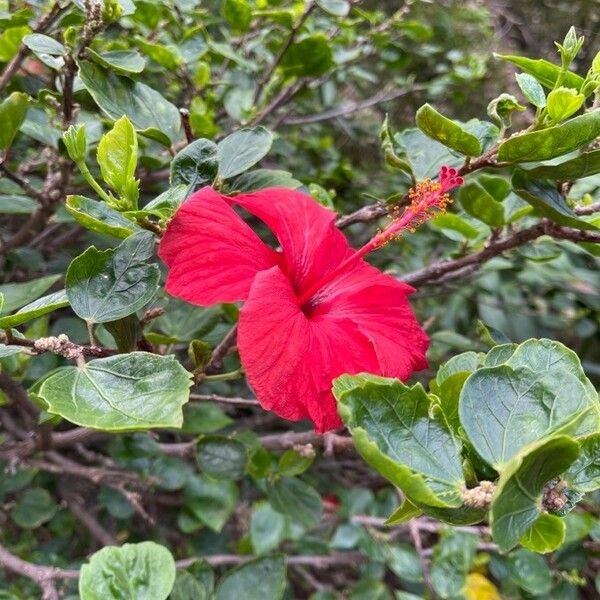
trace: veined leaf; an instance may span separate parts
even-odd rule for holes
[[[10,329],[31,320],[58,309],[69,305],[65,290],[61,290],[42,297],[23,307],[13,315],[0,317],[0,329]]]

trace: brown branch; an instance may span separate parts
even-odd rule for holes
[[[343,106],[316,114],[310,115],[290,117],[281,120],[280,125],[297,125],[308,124],[333,119],[339,117],[345,117],[356,112],[361,111],[376,105],[390,101],[411,93],[424,89],[424,85],[415,85],[409,89],[390,91],[382,91],[372,97],[362,101],[349,103]]]
[[[223,360],[235,343],[237,338],[237,330],[238,326],[236,323],[216,347],[213,352],[211,357],[203,371],[207,374],[214,373],[222,368],[223,364]]]
[[[574,212],[578,215],[590,215],[600,211],[600,202],[598,202],[588,205],[581,205],[574,208]]]
[[[401,280],[416,286],[437,281],[443,276],[467,267],[479,268],[484,262],[509,250],[523,245],[544,235],[548,235],[558,239],[580,242],[587,242],[600,243],[600,233],[569,228],[561,226],[544,219],[534,225],[494,242],[490,243],[480,251],[457,259],[440,261],[417,271],[404,275]]]
[[[192,393],[189,397],[190,401],[213,402],[245,407],[253,407],[260,406],[259,401],[252,399],[248,399],[236,397],[226,397],[213,394],[196,394]]]
[[[260,100],[264,88],[268,83],[285,55],[294,42],[299,32],[310,15],[316,7],[316,2],[310,1],[307,5],[296,23],[292,28],[286,40],[282,46],[268,69],[257,85],[253,100],[253,104],[257,104]]]

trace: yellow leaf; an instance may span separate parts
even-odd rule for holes
[[[465,585],[463,589],[463,593],[466,600],[502,600],[500,595],[495,585],[480,573],[472,573],[467,576]]]

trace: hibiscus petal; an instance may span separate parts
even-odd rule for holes
[[[369,339],[376,353],[379,368],[376,372],[384,376],[395,377],[405,380],[414,372],[427,368],[426,352],[429,344],[428,338],[417,321],[408,301],[408,295],[414,291],[410,286],[382,273],[375,268],[362,261],[350,271],[334,279],[317,294],[313,314],[347,319],[355,323],[360,332]]]
[[[283,250],[286,274],[290,277],[297,292],[318,283],[336,268],[338,264],[353,252],[345,237],[335,226],[335,214],[317,203],[312,197],[297,191],[285,188],[269,188],[249,194],[241,194],[229,200],[239,205],[263,221],[275,234]]]
[[[179,208],[160,242],[159,255],[169,268],[166,286],[167,293],[198,305],[209,305],[220,302],[231,302],[243,300],[247,297],[254,276],[260,271],[270,268],[281,260],[279,256],[261,240],[235,211],[224,198],[209,187],[205,187],[194,194]]]
[[[256,276],[247,300],[240,312],[238,347],[247,378],[262,406],[287,419],[296,420],[308,417],[314,422],[317,431],[322,432],[341,426],[334,398],[331,393],[332,380],[343,373],[378,372],[377,359],[370,342],[349,319],[331,314],[309,318],[300,309],[297,297],[288,278],[279,268],[275,267]]]

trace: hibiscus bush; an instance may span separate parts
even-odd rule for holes
[[[594,598],[600,593],[600,290],[600,52],[578,27],[566,28],[563,39],[519,51],[511,29],[528,3],[499,12],[482,2],[362,2],[358,0],[108,0],[0,1],[0,503],[0,599],[165,600],[325,600]]]

